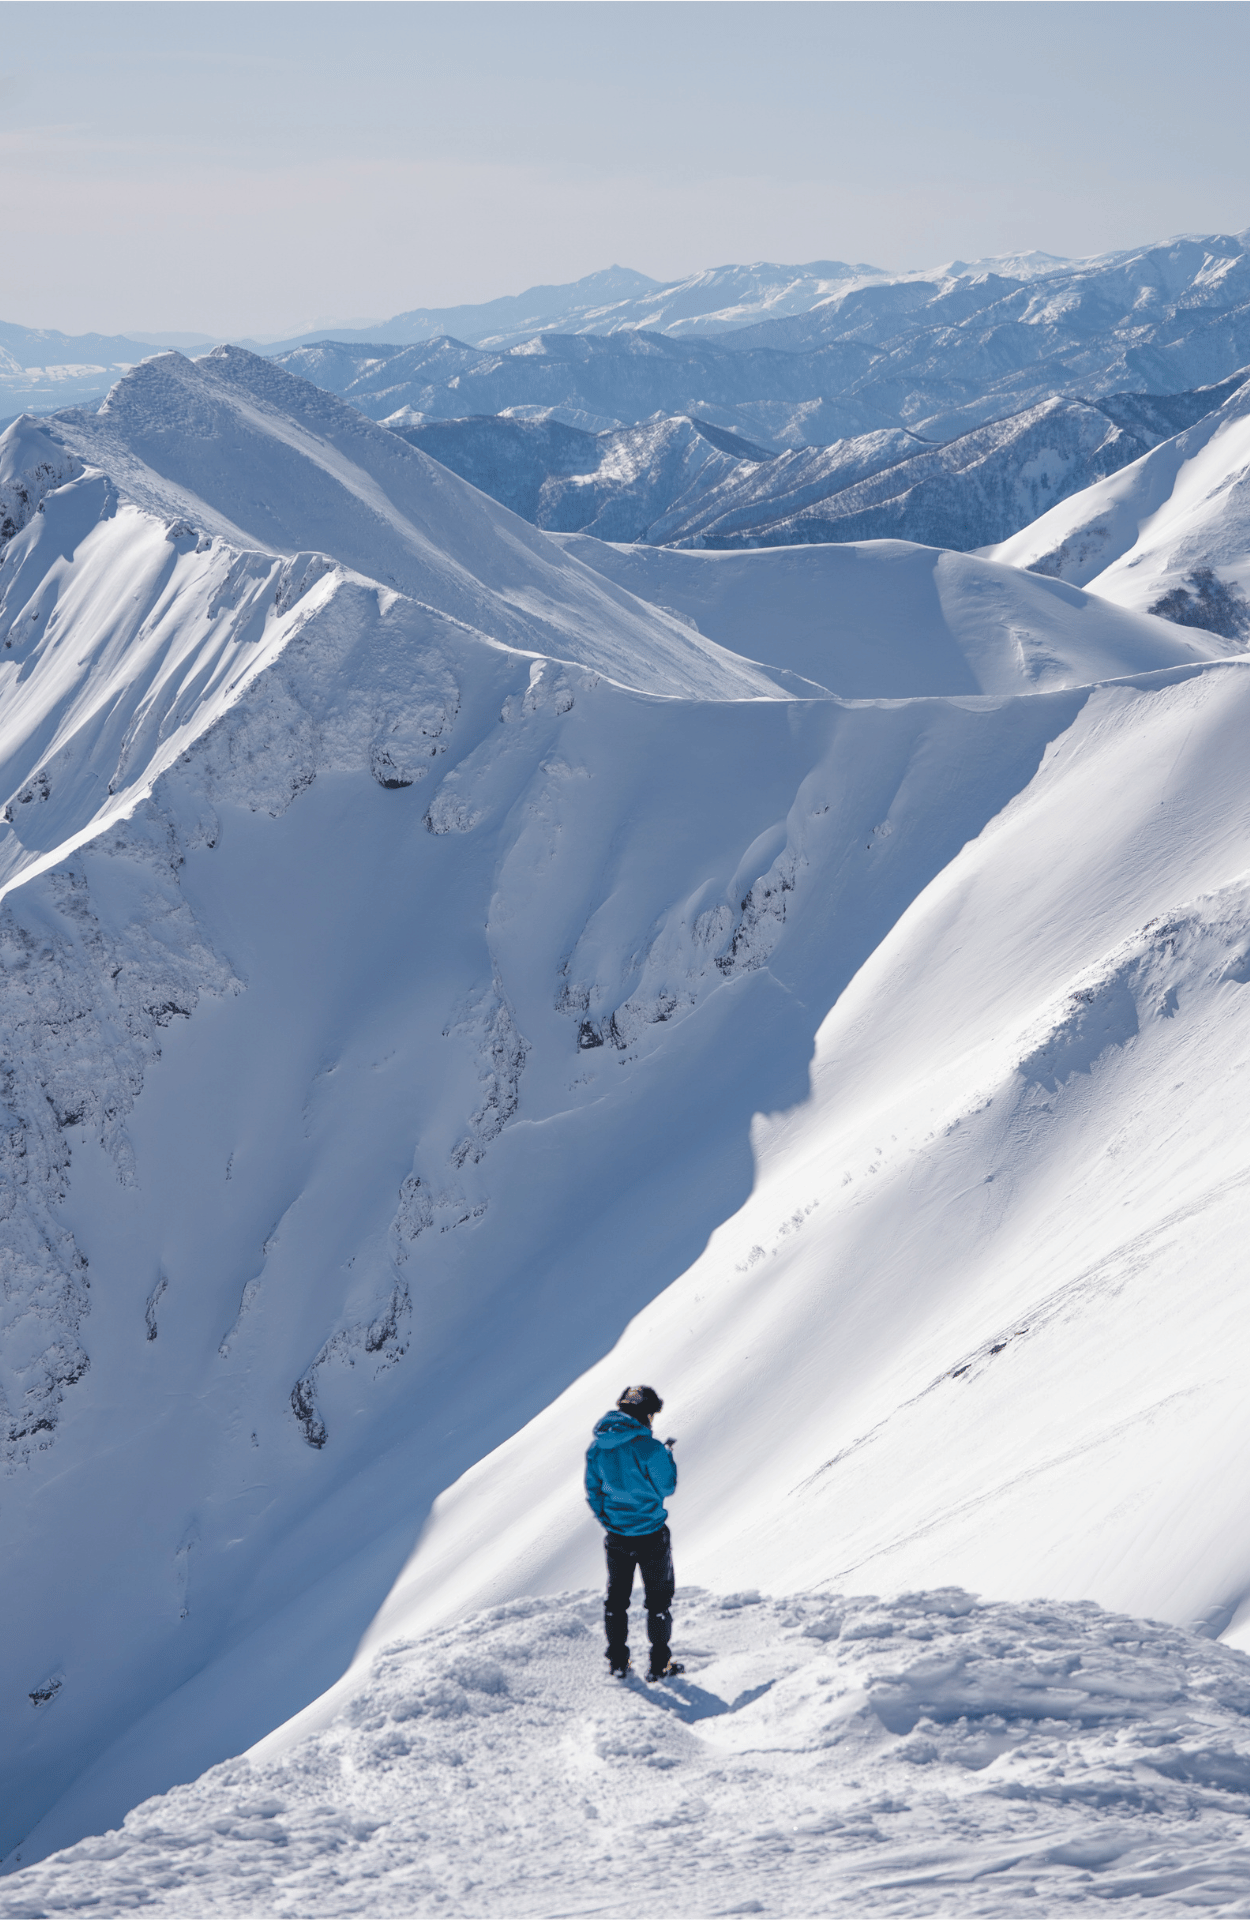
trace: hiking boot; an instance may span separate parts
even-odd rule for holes
[[[684,1673],[685,1669],[683,1664],[674,1660],[670,1660],[660,1670],[651,1669],[647,1676],[648,1681],[653,1683],[663,1679],[676,1676]]]

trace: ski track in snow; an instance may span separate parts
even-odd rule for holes
[[[1081,1912],[1250,1914],[1250,1658],[1178,1628],[1106,1612],[1092,1604],[987,1604],[952,1588],[880,1599],[808,1594],[789,1599],[678,1589],[675,1650],[688,1671],[658,1686],[606,1677],[597,1595],[518,1600],[423,1637],[382,1647],[331,1724],[274,1755],[263,1748],[134,1809],[120,1829],[82,1843],[0,1884],[4,1920],[51,1920],[52,1915],[289,1916],[566,1916],[638,1911],[673,1920],[722,1915],[1008,1916]],[[635,1661],[642,1617],[637,1594],[633,1611]]]

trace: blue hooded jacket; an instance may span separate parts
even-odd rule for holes
[[[586,1457],[585,1486],[588,1502],[604,1528],[631,1537],[657,1532],[668,1520],[663,1500],[675,1491],[678,1471],[671,1452],[643,1424],[614,1408],[595,1425],[593,1440]]]

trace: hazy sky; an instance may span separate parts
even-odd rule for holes
[[[899,269],[1027,247],[1078,255],[1190,231],[1239,231],[1250,225],[1250,142],[1246,137],[1250,7],[1239,0],[996,0],[798,1],[649,0],[428,4],[373,0],[0,3],[0,319],[72,330],[181,329],[260,335],[490,297],[621,263],[663,279],[729,260],[837,258]]]

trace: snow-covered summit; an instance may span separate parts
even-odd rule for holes
[[[60,414],[43,428],[52,441],[105,471],[133,504],[156,515],[191,519],[198,529],[241,547],[256,547],[287,556],[312,550],[456,618],[496,641],[555,654],[572,651],[578,662],[657,692],[769,691],[690,635],[663,629],[625,598],[607,591],[518,520],[335,397],[242,348],[222,347],[195,363],[173,352],[154,357],[114,387],[97,414]]]
[[[114,387],[100,411],[16,422],[0,439],[0,598],[6,631],[0,670],[9,681],[0,731],[0,782],[8,801],[4,874],[122,811],[228,706],[239,681],[272,661],[292,629],[282,619],[325,575],[357,574],[417,602],[490,642],[565,659],[658,694],[778,697],[778,684],[684,625],[614,589],[512,515],[334,397],[239,349],[223,348],[196,364],[170,352],[147,361]]]
[[[378,1652],[338,1694],[336,1710],[133,1810],[121,1826],[0,1884],[0,1917],[18,1920],[54,1914],[214,1916],[541,1916],[618,1906],[663,1915],[982,1915],[992,1920],[1038,1912],[1241,1911],[1250,1889],[1243,1834],[1250,1780],[1250,1659],[1174,1628],[1068,1603],[986,1604],[959,1590],[917,1591],[895,1598],[678,1591],[679,1646],[688,1671],[657,1688],[604,1675],[597,1595],[521,1600]]]

